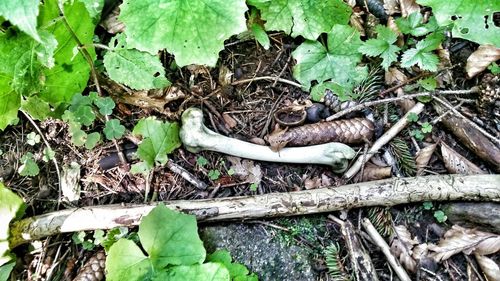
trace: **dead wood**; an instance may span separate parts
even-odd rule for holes
[[[466,201],[485,201],[500,202],[500,175],[440,175],[410,178],[397,178],[353,184],[336,187],[285,193],[275,193],[253,196],[221,198],[197,200],[183,200],[169,201],[163,202],[171,208],[196,215],[199,221],[210,222],[214,221],[243,220],[330,212],[338,210],[372,206],[390,206],[412,202],[457,200]],[[115,205],[86,207],[63,210],[23,219],[12,224],[10,241],[13,248],[29,241],[60,233],[100,229],[109,229],[121,226],[133,226],[138,225],[142,217],[151,211],[156,205],[132,205],[119,204]]]

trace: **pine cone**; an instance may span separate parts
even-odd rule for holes
[[[102,250],[95,253],[84,265],[80,270],[79,274],[72,281],[99,281],[104,279],[104,273],[106,257],[105,253]]]

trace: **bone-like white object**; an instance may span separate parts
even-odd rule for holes
[[[204,150],[214,151],[231,155],[243,158],[273,162],[315,164],[331,165],[334,172],[341,173],[347,168],[348,160],[354,158],[355,154],[354,150],[345,144],[332,142],[325,144],[302,147],[284,148],[277,152],[272,151],[269,147],[246,142],[218,134],[203,125],[203,114],[201,110],[193,107],[186,110],[182,115],[182,126],[180,132],[180,137],[182,142],[188,151],[195,153]]]

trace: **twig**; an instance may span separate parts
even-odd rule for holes
[[[263,77],[258,77],[247,79],[239,80],[231,83],[231,85],[235,86],[236,85],[247,83],[255,81],[264,80],[270,80],[275,81],[275,80],[279,82],[288,84],[299,88],[303,88],[303,86],[302,85],[292,81],[282,78],[274,76],[261,76]]]
[[[330,212],[340,210],[372,206],[393,206],[399,204],[428,201],[463,200],[500,202],[500,175],[439,175],[408,178],[397,178],[346,185],[333,188],[325,188],[284,193],[274,193],[242,197],[233,197],[198,200],[176,200],[163,202],[170,208],[188,213],[195,214],[199,221],[221,221],[266,218]],[[106,229],[123,226],[131,226],[138,225],[142,217],[148,213],[155,207],[155,203],[142,205],[129,205],[121,204],[68,209],[27,218],[11,223],[10,245],[13,247],[51,235],[67,232],[76,232],[85,230]]]
[[[471,125],[473,127],[496,144],[496,145],[500,146],[500,140],[487,132],[482,128],[475,123],[470,120],[465,116],[462,114],[446,101],[441,99],[437,97],[434,97],[434,99],[450,110],[455,114]]]
[[[365,230],[372,239],[372,240],[381,250],[386,257],[386,258],[400,280],[405,281],[411,281],[411,280],[406,271],[402,267],[397,259],[392,254],[388,245],[383,238],[377,231],[371,222],[366,218],[362,219],[362,224]]]
[[[51,147],[44,134],[33,119],[32,120],[31,116],[22,110],[21,111],[23,114],[29,121],[34,127],[40,135],[44,143],[49,150],[54,151]],[[58,203],[61,198],[62,198],[61,181],[61,175],[58,163],[56,158],[55,156],[51,159],[54,164],[56,171],[58,179],[58,194],[59,198]]]
[[[166,164],[167,168],[171,170],[173,172],[179,175],[187,181],[192,184],[198,189],[202,190],[206,190],[207,186],[208,185],[204,182],[203,182],[197,178],[192,174],[181,166],[175,163],[171,160],[169,159]]]
[[[333,115],[326,118],[326,121],[331,121],[339,118],[345,115],[353,112],[362,110],[366,108],[380,104],[389,103],[406,99],[412,99],[418,97],[428,96],[432,97],[436,97],[436,95],[461,95],[465,94],[478,93],[478,88],[474,87],[468,90],[450,90],[444,91],[426,92],[414,94],[406,95],[399,97],[389,98],[385,99],[366,102],[344,110],[340,111]]]
[[[425,77],[431,75],[431,73],[424,73],[417,76],[411,78],[399,84],[382,91],[379,94],[380,97],[382,97],[386,94],[394,91],[412,82]]]
[[[424,103],[417,103],[414,107],[407,112],[397,123],[381,136],[378,140],[374,142],[371,148],[367,151],[366,157],[358,157],[355,163],[345,173],[343,177],[347,179],[351,178],[359,171],[366,161],[367,161],[402,130],[406,127],[409,122],[407,117],[411,114],[419,114],[423,111],[424,107]]]
[[[283,75],[284,71],[288,68],[289,63],[291,60],[292,56],[290,54],[289,56],[284,67],[282,69],[278,75],[274,80],[274,84],[273,82],[272,87],[275,87],[277,83],[279,78]]]

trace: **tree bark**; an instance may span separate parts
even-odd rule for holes
[[[391,206],[405,203],[427,201],[448,201],[452,200],[471,201],[485,201],[500,202],[500,175],[438,175],[412,178],[398,178],[353,184],[336,187],[285,193],[275,193],[253,196],[221,198],[197,200],[182,200],[162,202],[171,208],[196,215],[198,220],[208,222],[234,220],[243,220],[330,212],[338,210],[372,206]],[[109,229],[121,226],[133,226],[138,225],[142,217],[149,213],[156,205],[136,205],[116,204],[118,205],[97,206],[69,209],[27,218],[12,223],[10,240],[12,248],[29,241],[60,233],[100,229]]]

